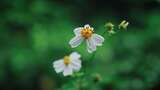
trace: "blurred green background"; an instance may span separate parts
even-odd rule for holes
[[[160,19],[160,0],[0,0],[0,90],[160,90]],[[105,42],[103,46],[98,48],[95,58],[92,62],[87,60],[92,56],[85,51],[85,45],[82,45],[75,49],[71,49],[68,43],[70,39],[74,36],[73,31],[74,28],[88,24],[95,28],[95,32],[101,35],[105,31],[104,24],[110,21],[117,25],[124,19],[130,22],[130,24],[127,31],[121,31],[111,37],[105,37]],[[83,63],[82,70],[86,69],[88,75],[81,79],[82,80],[69,77],[64,77],[60,74],[56,74],[52,66],[53,61],[71,53],[72,51],[76,51],[82,54]]]

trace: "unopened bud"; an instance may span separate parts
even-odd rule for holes
[[[121,29],[127,29],[127,28],[129,24],[130,23],[125,20],[123,20],[119,25],[119,29],[123,28]]]
[[[109,22],[105,24],[105,26],[107,29],[109,34],[115,34],[116,32],[114,30],[114,25],[110,22]]]
[[[117,33],[113,30],[107,32],[110,34],[114,34]]]
[[[108,31],[110,31],[114,29],[114,25],[110,22],[109,22],[105,24],[105,28],[106,27]]]

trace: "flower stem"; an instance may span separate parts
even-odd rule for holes
[[[95,58],[96,52],[96,50],[92,55],[90,59],[91,60],[93,60]]]

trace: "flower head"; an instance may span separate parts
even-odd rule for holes
[[[66,56],[62,59],[60,59],[56,61],[53,62],[53,66],[55,69],[56,73],[60,73],[63,72],[63,75],[66,76],[72,75],[74,71],[79,71],[81,67],[81,63],[80,56],[81,58],[80,54],[76,53],[78,52],[74,52],[72,53],[68,56]]]
[[[70,44],[72,48],[74,48],[80,45],[82,41],[86,41],[87,45],[87,49],[89,53],[93,53],[91,52],[96,51],[96,46],[101,46],[104,41],[104,38],[103,37],[99,35],[94,33],[94,29],[87,24],[88,25],[86,25],[83,27],[79,27],[74,29],[75,37],[72,38],[69,43]]]

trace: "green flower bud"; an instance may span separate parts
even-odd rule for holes
[[[110,31],[114,29],[114,25],[110,22],[109,22],[105,24],[105,28],[106,27],[108,31]]]
[[[117,33],[113,30],[107,32],[110,34],[114,34]]]
[[[127,28],[129,24],[130,23],[125,20],[123,20],[119,25],[119,29],[127,29]]]
[[[105,24],[105,26],[107,29],[109,34],[115,34],[116,32],[114,30],[114,25],[110,22],[109,22]]]

